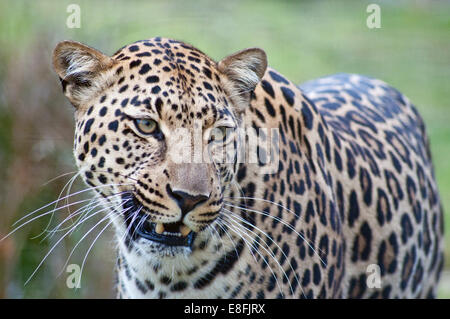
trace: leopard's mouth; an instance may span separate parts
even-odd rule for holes
[[[156,223],[149,220],[149,215],[143,211],[141,207],[137,202],[135,198],[131,200],[126,201],[123,207],[127,210],[125,214],[125,219],[128,235],[134,239],[142,238],[154,242],[168,246],[182,246],[192,248],[196,233],[189,228],[181,221],[173,223]]]

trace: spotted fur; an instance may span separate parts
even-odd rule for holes
[[[341,74],[323,78],[297,86],[267,65],[265,53],[259,49],[248,49],[230,56],[217,63],[196,48],[182,42],[161,38],[153,38],[125,46],[111,57],[76,42],[64,41],[54,51],[54,67],[61,80],[64,92],[75,108],[76,121],[74,154],[83,179],[110,208],[117,244],[117,291],[120,298],[391,298],[434,297],[443,263],[443,217],[424,124],[415,108],[406,97],[382,81],[358,75]],[[236,157],[224,164],[213,161],[180,164],[175,161],[180,128],[200,132],[202,146],[212,149],[208,156],[215,156],[214,146],[207,137],[213,129],[223,125],[230,129],[226,142],[235,148],[244,143],[235,132],[241,127],[276,129],[279,135],[279,164],[274,173],[261,174],[262,163],[239,163]],[[191,246],[169,246],[136,236],[129,228],[138,211],[145,216],[145,220],[166,225],[180,221],[196,234]],[[151,135],[142,134],[132,121],[137,118],[150,118],[158,123],[159,131]],[[181,206],[175,195],[176,191],[203,199],[195,205]],[[380,287],[369,288],[370,265],[376,265],[380,273]],[[277,149],[260,147],[263,152],[269,154]]]

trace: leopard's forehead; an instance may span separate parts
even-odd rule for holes
[[[117,62],[115,69],[116,77],[115,83],[108,89],[108,93],[100,97],[100,102],[107,100],[120,106],[122,112],[130,112],[134,115],[149,115],[167,123],[172,126],[185,126],[196,120],[201,120],[204,126],[208,126],[219,119],[230,115],[228,98],[221,85],[221,76],[216,67],[216,62],[197,49],[185,43],[175,40],[160,38],[154,38],[135,42],[123,47],[112,56]]]

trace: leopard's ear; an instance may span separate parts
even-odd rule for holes
[[[110,84],[113,78],[112,66],[115,64],[115,60],[105,55],[99,51],[77,42],[71,41],[64,41],[57,44],[53,52],[53,66],[60,79],[64,93],[71,103],[77,108],[88,102],[92,98]]]
[[[250,48],[238,52],[223,59],[218,63],[218,70],[227,76],[231,83],[231,88],[227,88],[231,96],[235,96],[240,98],[238,103],[241,108],[248,104],[250,99],[250,95],[265,73],[267,66],[267,57],[265,52],[259,48]]]

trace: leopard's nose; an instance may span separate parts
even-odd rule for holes
[[[183,191],[174,189],[173,191],[169,185],[167,189],[169,195],[176,201],[182,212],[183,218],[187,213],[191,211],[197,206],[205,202],[209,199],[209,195],[199,194],[193,195]]]

